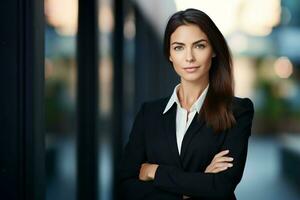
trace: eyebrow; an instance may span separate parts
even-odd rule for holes
[[[198,40],[194,42],[193,41],[193,45],[204,41],[207,42],[207,40],[205,39],[201,39],[199,40]],[[171,45],[171,46],[175,44],[180,45],[186,45],[184,43],[180,42],[173,42]]]

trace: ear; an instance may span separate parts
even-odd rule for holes
[[[212,58],[216,57],[215,51],[214,53],[213,51]]]
[[[171,56],[169,56],[169,60],[172,62],[173,62],[173,58],[172,60]]]

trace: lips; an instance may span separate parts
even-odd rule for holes
[[[183,69],[187,72],[191,73],[194,72],[199,68],[201,67],[197,66],[191,66],[189,67],[184,67]]]

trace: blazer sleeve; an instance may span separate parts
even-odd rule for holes
[[[253,104],[250,99],[246,98],[242,100],[242,105],[243,109],[236,115],[236,124],[226,132],[227,136],[220,150],[230,149],[229,156],[234,157],[233,166],[225,171],[218,173],[190,172],[186,172],[176,167],[172,166],[160,165],[157,170],[155,175],[154,184],[155,186],[168,191],[180,194],[197,197],[218,198],[225,198],[232,195],[243,174],[246,160],[248,145],[248,140],[251,133],[251,129],[254,112]]]
[[[145,114],[145,107],[146,103],[144,102],[136,116],[129,138],[128,142],[125,147],[123,153],[120,165],[119,172],[119,187],[121,195],[123,200],[136,200],[157,199],[156,196],[158,196],[158,199],[174,199],[175,196],[170,193],[160,189],[154,186],[152,182],[149,181],[147,182],[139,180],[139,173],[140,167],[142,163],[147,162],[147,158],[145,148],[144,130],[145,128],[144,124]]]
[[[144,136],[143,122],[144,114],[144,104],[143,104],[137,114],[134,121],[129,137],[129,139],[124,149],[121,161],[120,174],[121,180],[127,179],[130,178],[138,178],[140,166],[146,159]]]
[[[144,114],[144,104],[143,104],[137,114],[135,118],[129,138],[128,142],[125,147],[123,153],[119,172],[120,178],[120,186],[121,192],[124,196],[125,199],[142,199],[146,193],[151,192],[151,183],[143,182],[138,179],[140,166],[146,160],[144,140],[143,122]],[[139,190],[139,193],[135,192]]]

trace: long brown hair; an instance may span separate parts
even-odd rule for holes
[[[232,69],[232,58],[228,46],[224,37],[215,24],[208,15],[201,11],[196,9],[189,9],[177,12],[170,17],[165,30],[164,39],[164,52],[167,59],[169,61],[170,51],[170,38],[173,32],[180,26],[190,24],[197,25],[207,36],[212,46],[216,56],[212,58],[212,62],[209,74],[209,87],[208,92],[200,112],[200,120],[204,120],[208,125],[212,127],[215,132],[219,132],[232,127],[235,123],[235,119],[232,112],[231,106],[234,95],[234,87]]]

